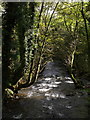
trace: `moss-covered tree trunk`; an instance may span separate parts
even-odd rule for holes
[[[20,65],[15,71],[13,77],[13,84],[16,84],[19,79],[24,75],[25,61],[25,41],[24,43],[25,38],[24,33],[25,35],[25,28],[19,24],[18,29],[19,30],[18,35],[19,44],[20,48],[19,46],[20,58]]]
[[[5,4],[5,12],[3,12],[3,16],[2,19],[3,17],[2,24],[2,40],[3,38],[2,43],[2,62],[3,60],[2,65],[2,78],[3,80],[2,85],[3,91],[8,85],[9,87],[9,83],[11,80],[11,70],[10,66],[11,62],[11,56],[10,51],[12,47],[11,48],[12,40],[11,42],[12,37],[13,31],[12,31],[14,27],[16,18],[16,14],[15,7],[16,9],[16,4],[12,3],[8,3],[10,2],[6,3]]]
[[[31,61],[29,60],[31,60],[30,55],[30,49],[32,45],[32,42],[31,42],[33,39],[33,26],[34,22],[35,10],[35,3],[34,2],[30,2],[29,5],[29,10],[28,11],[30,16],[29,21],[29,28],[28,28],[30,31],[29,35],[30,37],[27,41],[27,52],[28,56],[27,54],[27,59],[28,65]],[[33,52],[32,51],[32,53],[33,53]]]

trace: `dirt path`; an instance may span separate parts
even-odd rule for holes
[[[42,72],[43,77],[39,79],[38,80],[34,85],[29,88],[23,89],[19,91],[19,93],[20,99],[10,101],[7,105],[7,106],[3,108],[3,117],[10,118],[18,119],[21,118],[25,120],[27,118],[88,118],[88,102],[87,98],[88,96],[86,92],[81,90],[77,90],[74,88],[74,84],[70,77],[69,76],[65,68],[61,63],[55,62],[48,62],[45,69],[43,73]]]

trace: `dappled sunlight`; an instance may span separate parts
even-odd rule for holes
[[[71,78],[69,77],[65,77],[65,79],[71,80]]]
[[[52,106],[48,106],[48,107],[51,111],[53,109]]]
[[[61,113],[57,114],[61,117],[65,115]]]
[[[28,114],[28,112],[30,108],[29,116],[35,115],[39,117],[43,116],[43,119],[46,115],[46,117],[53,116],[51,117],[55,116],[60,118],[67,117],[67,115],[71,110],[70,115],[71,115],[72,110],[75,111],[74,108],[74,103],[77,104],[75,103],[80,103],[80,105],[78,104],[79,108],[81,108],[82,103],[80,99],[81,98],[81,94],[77,92],[77,94],[75,93],[75,89],[72,90],[73,85],[74,83],[71,78],[66,75],[68,74],[64,74],[60,75],[59,73],[63,72],[57,69],[58,76],[57,74],[54,75],[52,71],[52,68],[50,71],[50,76],[47,76],[47,71],[45,75],[48,77],[43,76],[43,78],[39,79],[35,84],[31,86],[27,89],[22,89],[20,94],[22,94],[22,96],[20,97],[25,99],[22,100],[24,101],[23,103],[21,98],[21,102],[23,104],[25,105],[23,106],[25,110]],[[21,119],[23,117],[24,111],[22,115],[20,111],[18,114],[14,113],[13,118],[16,119]],[[52,65],[49,67],[52,67],[53,63]],[[50,66],[50,61],[49,64]],[[38,109],[38,113],[37,111]]]
[[[60,95],[60,98],[66,98],[66,97],[62,92]]]
[[[51,84],[50,86],[50,84],[47,86],[52,87],[57,87],[58,85]]]
[[[32,89],[37,90],[38,88],[36,86],[32,86]]]
[[[63,80],[65,78],[62,76],[56,78],[58,79],[56,80],[60,79],[58,80]]]
[[[49,110],[53,110],[53,105],[48,105],[50,106],[44,105],[43,106],[44,108],[48,108]]]
[[[50,77],[44,79],[47,81],[48,81],[52,79],[53,78],[48,78]]]
[[[65,82],[64,80],[65,83],[74,84],[74,83],[70,77],[65,77]]]
[[[59,84],[63,83],[60,81],[56,81],[57,79],[49,77],[46,78],[45,77],[42,83],[37,83],[37,85],[36,86],[32,86],[32,92],[30,91],[28,92],[27,97],[32,97],[35,93],[37,95],[43,93],[46,95],[44,96],[57,98],[59,97],[59,94],[52,93],[54,94],[50,93],[45,93],[50,91],[54,88],[56,88],[60,85]],[[36,91],[37,91],[37,92],[36,93]],[[48,98],[47,97],[47,99],[48,99]]]
[[[59,96],[59,94],[52,94],[51,96],[55,98],[58,98]]]
[[[29,92],[27,95],[27,97],[29,97],[33,96],[33,92]]]
[[[65,83],[75,84],[74,83],[73,81],[65,81]]]
[[[38,99],[36,98],[43,95],[49,102],[52,98],[57,99],[58,98],[63,99],[67,99],[66,95],[62,92],[58,92],[56,91],[58,90],[54,91],[55,88],[60,88],[62,90],[63,85],[64,85],[66,82],[68,86],[68,84],[73,84],[74,83],[71,78],[66,76],[65,78],[62,74],[61,76],[53,75],[53,74],[52,72],[52,76],[43,78],[41,83],[41,80],[40,82],[38,81],[36,85],[37,86],[33,86],[31,87],[32,91],[31,89],[27,94],[27,99],[29,96],[29,98],[34,96],[38,96],[34,98]],[[68,108],[69,108],[69,106],[65,106]],[[39,98],[42,99],[42,98],[43,97]]]
[[[46,119],[65,118],[69,119],[70,118],[88,118],[88,106],[90,106],[89,102],[90,89],[89,91],[90,86],[89,82],[90,76],[90,37],[89,39],[90,33],[90,2],[85,2],[85,0],[77,0],[70,0],[63,2],[59,2],[60,0],[56,2],[45,2],[45,0],[39,3],[34,0],[31,2],[25,2],[21,3],[17,2],[16,3],[10,2],[0,3],[0,30],[1,35],[0,36],[3,40],[0,39],[0,72],[4,74],[1,75],[2,80],[2,84],[0,81],[0,91],[2,87],[3,109],[3,119],[25,119],[29,118],[33,119],[37,118]]]
[[[51,97],[49,97],[45,98],[49,101],[51,100]]]
[[[37,84],[38,89],[40,87],[41,88],[42,87],[46,87],[47,84],[45,83],[40,83],[42,84]]]
[[[48,97],[58,98],[59,96],[59,94],[55,93],[46,93],[45,96]]]
[[[51,98],[49,97],[54,98],[66,98],[66,97],[63,93],[59,94],[60,93],[45,93],[45,96]]]
[[[54,83],[47,84],[49,83],[44,83],[40,84],[40,87],[39,88],[45,87],[43,88],[53,87],[57,87],[59,85],[56,85],[61,83],[54,84]]]
[[[63,82],[55,82],[55,84],[61,84]]]
[[[56,78],[58,79],[57,80],[61,78],[60,76]]]
[[[49,88],[47,89],[43,88],[38,90],[41,92],[46,92],[52,89],[53,88]]]
[[[27,97],[31,97],[35,95],[38,96],[40,96],[41,93],[43,93],[47,100],[52,100],[50,99],[54,98],[57,99],[55,98],[67,99],[65,94],[63,92],[57,93],[57,91],[54,91],[53,93],[54,88],[58,88],[58,87],[62,88],[62,85],[65,83],[69,84],[68,83],[70,84],[75,83],[70,79],[72,78],[68,77],[60,76],[56,77],[52,75],[52,77],[49,77],[43,78],[43,82],[41,83],[40,84],[38,80],[38,84],[37,82],[36,86],[32,86],[32,92],[30,91],[28,92]]]
[[[69,109],[73,107],[69,105],[67,105],[67,106],[65,107]]]

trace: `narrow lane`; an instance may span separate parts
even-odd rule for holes
[[[21,119],[32,118],[88,118],[88,102],[87,98],[88,96],[86,92],[81,90],[76,90],[74,86],[74,84],[72,80],[69,76],[65,68],[62,64],[62,63],[55,61],[57,62],[48,62],[45,69],[42,74],[43,77],[38,79],[38,81],[33,85],[31,87],[20,90],[18,95],[17,98],[20,97],[19,99],[10,101],[7,105],[7,106],[3,108],[3,116],[5,116],[7,118],[12,118],[16,119],[23,118]]]

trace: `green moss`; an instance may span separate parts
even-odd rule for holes
[[[14,93],[11,89],[7,88],[5,89],[5,93],[7,97],[7,98],[11,98],[14,97]]]

